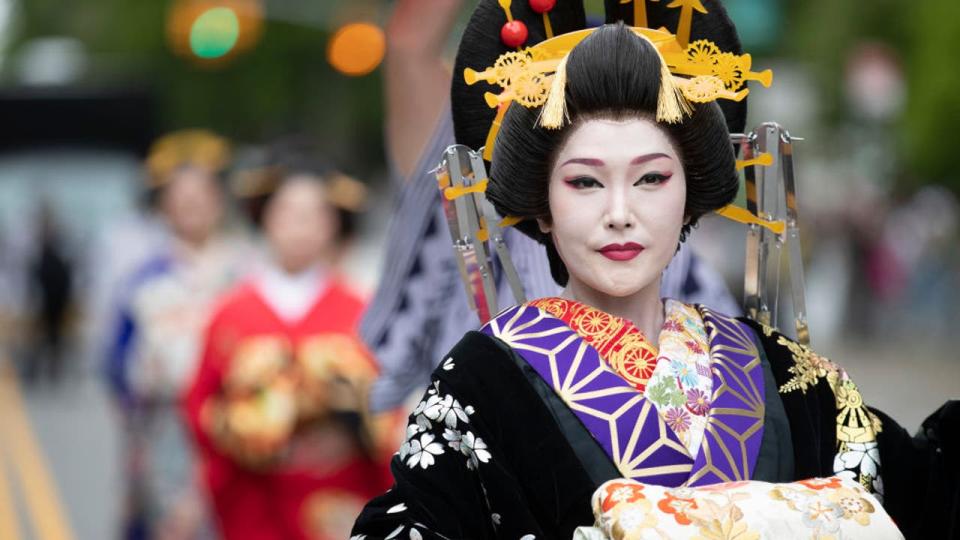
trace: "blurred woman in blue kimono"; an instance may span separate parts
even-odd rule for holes
[[[244,242],[224,231],[225,195],[220,176],[230,157],[228,142],[217,136],[203,131],[185,131],[163,137],[154,144],[147,161],[151,191],[169,234],[162,247],[127,278],[118,306],[115,328],[107,359],[107,374],[123,420],[129,496],[124,536],[132,538],[192,538],[206,536],[206,512],[196,488],[195,462],[177,403],[194,373],[203,333],[215,300],[243,273],[247,250]]]

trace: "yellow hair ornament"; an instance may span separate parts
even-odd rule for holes
[[[547,129],[560,129],[567,118],[565,91],[566,81],[566,68],[567,60],[569,55],[565,55],[557,66],[550,89],[545,103],[543,106],[539,120],[539,125]]]
[[[674,124],[682,121],[683,117],[692,113],[691,106],[683,94],[681,87],[676,84],[665,59],[653,41],[647,36],[642,33],[637,33],[652,47],[660,62],[660,85],[656,116],[657,121]]]

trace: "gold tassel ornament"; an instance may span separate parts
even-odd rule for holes
[[[560,129],[567,119],[566,100],[565,96],[566,78],[566,65],[569,54],[566,54],[557,66],[548,96],[543,106],[539,120],[539,125],[544,128],[549,129]]]
[[[682,90],[675,82],[665,59],[651,39],[642,33],[638,33],[654,50],[660,61],[660,85],[656,117],[657,121],[674,124],[682,121],[683,117],[692,114],[692,107],[683,95]]]
[[[672,124],[681,122],[684,116],[692,115],[692,107],[683,94],[681,89],[675,82],[665,60],[660,56],[661,63],[660,84],[656,117],[658,121],[664,122]]]

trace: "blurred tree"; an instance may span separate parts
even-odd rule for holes
[[[904,146],[914,181],[918,179],[939,182],[960,195],[960,174],[956,162],[957,151],[953,146],[953,131],[960,122],[960,71],[956,54],[960,49],[960,3],[955,0],[925,0],[922,4],[910,6],[909,29],[915,38],[904,56],[908,97],[902,124]]]
[[[313,135],[331,156],[341,159],[340,165],[361,175],[381,171],[384,163],[381,131],[382,109],[379,71],[364,77],[348,77],[335,72],[326,61],[325,52],[328,39],[337,24],[329,2],[303,3],[305,25],[269,19],[271,13],[269,5],[261,39],[252,51],[238,55],[222,66],[209,69],[173,53],[167,43],[166,26],[170,1],[88,0],[72,9],[57,0],[30,0],[19,5],[17,33],[5,53],[15,55],[18,47],[36,37],[67,36],[82,41],[91,60],[82,84],[91,86],[144,85],[156,96],[159,114],[157,125],[162,131],[199,126],[210,128],[241,141],[255,142],[277,135],[295,132]],[[12,80],[7,64],[1,78],[8,86]],[[288,9],[283,18],[292,20]]]
[[[808,0],[790,3],[781,54],[805,62],[823,89],[823,107],[828,125],[834,126],[845,118],[844,70],[848,53],[857,44],[866,40],[883,42],[898,52],[904,68],[907,92],[903,116],[889,129],[895,129],[902,166],[910,173],[899,175],[900,188],[913,188],[920,184],[939,182],[960,194],[960,174],[954,164],[955,151],[950,130],[960,118],[960,100],[956,97],[960,82],[956,53],[960,48],[960,3],[955,0],[927,0],[909,3],[893,0],[873,0],[869,2],[838,2],[834,0]]]

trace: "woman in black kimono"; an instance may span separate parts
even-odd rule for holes
[[[781,483],[830,476],[851,484],[885,509],[908,538],[944,538],[958,535],[958,463],[960,404],[951,401],[925,421],[920,434],[912,438],[887,416],[866,406],[856,386],[840,367],[761,323],[660,297],[660,273],[700,217],[733,201],[739,182],[729,132],[743,130],[746,92],[737,92],[750,68],[740,63],[739,84],[729,84],[720,68],[713,72],[724,84],[696,86],[670,75],[706,59],[708,67],[743,58],[733,26],[717,1],[625,4],[608,1],[608,20],[638,21],[634,28],[619,23],[573,34],[585,26],[581,2],[517,2],[511,7],[489,0],[481,1],[466,30],[457,60],[469,84],[454,82],[452,99],[458,142],[475,148],[494,140],[487,195],[501,215],[522,218],[516,227],[545,245],[555,281],[565,287],[562,297],[538,299],[503,311],[479,331],[468,333],[440,364],[425,395],[410,416],[407,437],[393,461],[394,488],[369,503],[353,529],[356,538],[571,538],[577,528],[595,523],[590,500],[602,483],[618,477],[675,489],[749,480]],[[470,83],[496,79],[506,91],[486,101],[517,101],[496,111],[484,108],[483,86]],[[524,42],[530,47],[521,55],[503,55]],[[677,27],[677,35],[648,28]],[[509,72],[510,64],[530,67]],[[860,507],[880,512],[867,501]]]

